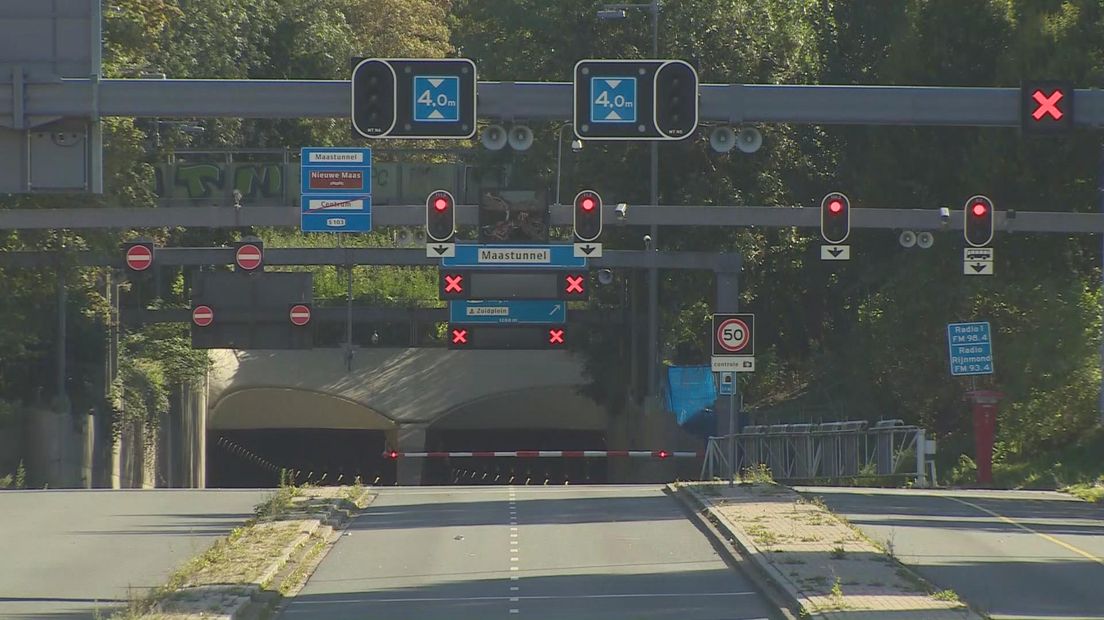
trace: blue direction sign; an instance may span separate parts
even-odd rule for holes
[[[989,322],[974,322],[972,323],[954,323],[947,326],[951,373],[954,376],[977,375],[993,374],[993,357]]]
[[[459,116],[460,80],[458,76],[428,76],[416,75],[414,79],[413,98],[413,117],[416,122],[458,122]]]
[[[301,149],[301,229],[306,232],[367,232],[371,230],[371,148],[314,147]]]
[[[591,107],[590,121],[594,123],[636,123],[637,95],[637,81],[635,77],[621,77],[592,77],[590,81]]]
[[[455,249],[455,256],[443,258],[441,265],[447,267],[491,267],[502,268],[517,267],[532,268],[537,267],[560,268],[566,267],[573,268],[585,267],[587,263],[586,257],[575,257],[573,244],[520,245],[478,244],[456,244]]]
[[[566,322],[566,301],[525,300],[481,301],[450,301],[450,322],[460,324],[488,323],[499,324],[521,323],[534,324],[562,324]]]

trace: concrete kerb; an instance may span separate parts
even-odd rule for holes
[[[797,614],[804,618],[817,618],[825,616],[818,614],[813,616],[809,610],[813,608],[807,602],[781,574],[776,567],[766,560],[753,543],[737,531],[730,527],[728,521],[720,516],[715,511],[693,486],[672,483],[667,485],[668,491],[682,502],[700,520],[707,529],[716,531],[725,539],[721,541],[735,546],[739,554],[750,560],[755,574],[750,576],[764,588],[775,604],[791,614]],[[731,547],[725,543],[723,547],[731,553]],[[739,558],[734,556],[732,560],[739,563]]]
[[[165,600],[155,606],[153,613],[159,617],[167,617],[179,620],[203,619],[208,620],[238,620],[242,618],[256,616],[255,602],[261,607],[271,604],[271,597],[266,598],[264,586],[274,579],[285,567],[298,550],[318,533],[342,530],[348,525],[354,512],[360,509],[360,505],[368,505],[375,496],[370,489],[366,489],[353,501],[345,497],[322,498],[312,505],[309,498],[300,509],[290,511],[275,518],[268,518],[258,523],[300,521],[301,529],[298,535],[281,549],[250,584],[227,584],[186,587],[176,591]]]

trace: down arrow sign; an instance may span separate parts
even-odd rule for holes
[[[586,245],[581,248],[582,252],[587,255],[590,255],[595,249],[595,247],[591,245]]]
[[[985,264],[978,263],[974,263],[976,264],[971,265],[972,269],[976,272],[978,273],[982,272],[985,268]]]
[[[439,256],[444,254],[448,249],[448,247],[446,246],[439,245],[437,246],[433,246],[433,249]]]
[[[828,250],[829,254],[830,254],[834,257],[838,257],[843,252],[842,248],[833,248]]]

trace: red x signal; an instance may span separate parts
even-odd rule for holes
[[[462,284],[463,280],[463,275],[445,275],[445,293],[463,293],[463,288]]]
[[[560,329],[553,328],[549,330],[549,344],[564,344],[564,339],[565,329]]]
[[[1064,96],[1062,90],[1054,90],[1048,97],[1043,90],[1039,89],[1032,92],[1032,99],[1038,104],[1036,108],[1032,113],[1032,117],[1036,120],[1042,120],[1044,116],[1050,115],[1054,120],[1059,120],[1065,115],[1059,108],[1057,104]]]
[[[457,329],[452,329],[452,344],[468,344],[468,329]]]
[[[576,276],[568,275],[565,277],[566,283],[566,293],[571,294],[580,294],[584,293],[583,283],[584,281],[584,276]]]

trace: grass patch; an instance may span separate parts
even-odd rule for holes
[[[830,556],[832,559],[841,560],[846,558],[846,552],[844,547],[838,545],[832,549],[830,553]]]
[[[257,519],[274,519],[285,514],[290,510],[294,499],[302,494],[302,490],[298,487],[289,485],[279,487],[279,489],[271,494],[261,503],[255,509],[255,515]]]
[[[936,592],[931,595],[934,599],[947,602],[960,603],[960,596],[954,591],[949,589],[945,589]]]
[[[780,538],[774,533],[759,525],[748,527],[747,532],[759,543],[769,547],[780,542]]]
[[[1063,491],[1071,494],[1087,502],[1100,503],[1104,502],[1104,476],[1102,476],[1094,483],[1085,483],[1070,485],[1062,489]]]
[[[745,484],[774,484],[775,482],[771,469],[766,464],[760,463],[754,466],[743,469],[741,473],[741,482]]]

